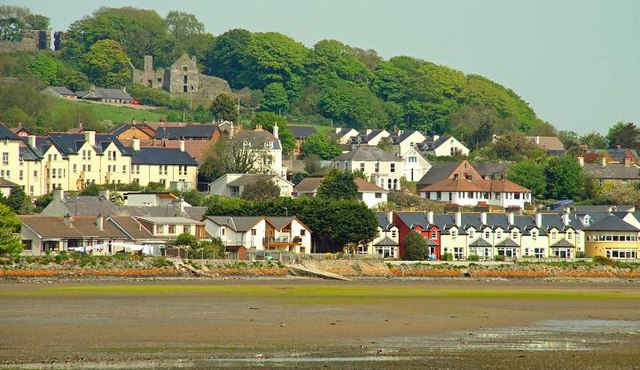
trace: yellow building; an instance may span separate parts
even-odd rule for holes
[[[163,184],[166,188],[175,188],[181,190],[188,190],[195,189],[197,184],[197,176],[198,164],[185,150],[184,141],[181,141],[179,148],[154,147],[140,147],[140,143],[138,139],[133,139],[131,151],[131,182],[145,185],[151,182],[155,182]]]
[[[615,259],[637,259],[640,254],[640,229],[611,214],[590,226],[584,229],[586,237],[585,246],[585,250],[587,257],[593,257],[600,256]]]

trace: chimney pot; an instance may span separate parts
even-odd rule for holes
[[[432,211],[428,211],[427,216],[428,223],[430,224],[430,225],[434,223],[434,212]]]
[[[185,141],[183,140],[179,140],[179,148],[181,152],[185,152]]]
[[[132,141],[132,149],[135,151],[140,151],[140,140],[137,138],[133,138]]]
[[[104,229],[104,219],[102,215],[100,214],[98,214],[97,218],[96,223],[98,230],[103,231]]]

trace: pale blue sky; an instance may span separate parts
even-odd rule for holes
[[[538,116],[562,130],[568,129],[583,133],[594,130],[605,133],[610,126],[619,121],[631,121],[640,125],[640,0],[543,0],[529,1],[503,0],[329,0],[309,1],[277,0],[208,1],[186,0],[176,1],[142,0],[133,1],[79,0],[1,0],[6,4],[26,6],[36,13],[51,17],[53,30],[66,29],[69,24],[103,6],[131,6],[154,9],[164,17],[170,9],[193,13],[205,24],[207,31],[217,35],[234,28],[244,28],[254,32],[275,31],[288,35],[308,46],[324,39],[336,39],[352,46],[374,49],[386,59],[399,55],[408,55],[448,66],[465,72],[483,75],[512,89],[533,107]]]

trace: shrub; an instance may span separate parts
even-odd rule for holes
[[[468,256],[467,257],[467,261],[479,261],[479,256],[476,254],[472,254]]]
[[[67,251],[63,251],[56,255],[54,259],[57,264],[61,264],[69,259],[69,255],[68,255]]]
[[[497,261],[505,261],[505,256],[501,255],[496,255],[495,257],[494,255],[494,260]]]
[[[445,253],[441,256],[441,260],[446,261],[453,261],[453,254],[451,253]]]
[[[615,265],[615,261],[612,260],[612,259],[602,256],[595,256],[593,260],[595,262],[593,263],[604,265],[611,266]]]

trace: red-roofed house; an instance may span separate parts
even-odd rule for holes
[[[482,203],[504,207],[517,207],[524,208],[525,203],[531,203],[531,190],[505,179],[483,179],[479,172],[466,160],[461,162],[454,170],[439,179],[435,178],[432,183],[421,182],[418,192],[423,197],[432,200],[447,202],[465,206],[475,206]]]

